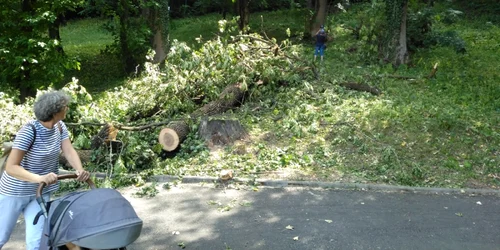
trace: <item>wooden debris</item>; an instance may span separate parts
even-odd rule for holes
[[[345,83],[340,83],[340,85],[346,88],[354,90],[367,92],[372,94],[375,95],[380,95],[381,93],[381,92],[377,87],[373,87],[367,84],[362,83],[350,82],[343,82]]]
[[[220,180],[225,181],[231,180],[233,177],[233,171],[231,170],[222,170],[219,175]]]
[[[159,142],[162,146],[164,150],[169,152],[173,151],[178,148],[178,147],[187,136],[189,132],[189,125],[184,121],[171,122],[167,127],[166,127],[161,130],[158,139]]]

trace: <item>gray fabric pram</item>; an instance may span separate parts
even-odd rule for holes
[[[95,249],[111,249],[122,248],[134,242],[139,236],[142,230],[143,222],[137,215],[130,203],[117,191],[113,189],[100,188],[87,191],[71,193],[63,197],[47,203],[46,205],[42,198],[39,201],[43,214],[45,204],[46,212],[44,230],[40,249],[55,249],[68,243],[72,243],[81,247]]]

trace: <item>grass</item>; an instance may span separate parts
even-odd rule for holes
[[[72,77],[79,79],[79,83],[86,87],[90,93],[95,94],[108,90],[112,90],[113,88],[122,84],[126,78],[122,68],[120,66],[120,59],[112,54],[105,52],[106,46],[110,46],[113,42],[113,37],[103,28],[107,20],[95,19],[84,19],[80,20],[74,20],[69,22],[61,28],[61,38],[64,44],[64,48],[65,52],[68,56],[73,57],[81,63],[80,68],[83,70],[74,70],[66,73],[65,78],[60,85],[63,85],[71,80]]]
[[[436,30],[455,29],[467,44],[467,54],[457,54],[452,48],[440,47],[419,50],[412,56],[413,66],[400,69],[397,73],[389,66],[366,62],[363,48],[351,53],[345,50],[359,44],[338,22],[330,24],[336,40],[328,46],[325,62],[320,65],[320,80],[278,89],[267,99],[249,101],[236,111],[225,116],[239,120],[248,128],[251,135],[250,141],[209,152],[201,150],[195,157],[165,159],[164,168],[152,170],[157,173],[202,175],[213,174],[224,168],[234,169],[242,176],[265,176],[301,180],[316,180],[382,183],[417,186],[496,188],[500,185],[500,74],[498,70],[500,66],[500,28],[496,25],[484,25],[483,19],[473,20],[462,20],[454,24],[434,26]],[[82,58],[82,71],[78,73],[82,84],[96,93],[122,84],[124,79],[112,65],[115,59],[99,52],[113,41],[100,28],[101,20],[82,20],[69,23],[62,32],[66,53]],[[211,39],[217,32],[218,16],[214,15],[172,21],[171,39],[177,39],[197,47],[195,38]],[[268,35],[284,39],[288,27],[293,35],[301,33],[303,21],[296,12],[279,11],[262,13],[264,29]],[[356,81],[379,87],[384,93],[380,96],[346,90],[336,84],[345,81]],[[387,74],[426,76],[435,62],[440,63],[436,79],[412,81],[399,80],[380,76]],[[251,30],[260,30],[259,14],[252,14]],[[312,46],[303,45],[302,58],[312,59]]]
[[[263,35],[264,30],[267,36],[275,38],[279,41],[281,41],[287,38],[286,29],[290,27],[292,35],[302,37],[302,33],[304,30],[304,20],[296,17],[304,15],[302,10],[282,10],[280,11],[264,12],[251,14],[249,26],[251,32],[261,33]],[[181,19],[173,19],[171,22],[171,28],[170,39],[175,39],[182,41],[195,48],[199,48],[200,44],[195,40],[200,37],[205,41],[213,38],[218,35],[218,21],[223,17],[219,14],[210,14],[202,16],[185,18]],[[232,20],[232,16],[228,15],[226,20]],[[274,21],[276,20],[281,20],[278,22]]]

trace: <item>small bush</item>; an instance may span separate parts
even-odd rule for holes
[[[459,36],[457,32],[453,30],[448,30],[450,31],[440,32],[432,32],[427,36],[425,40],[425,44],[428,46],[439,46],[452,47],[458,53],[464,53],[467,51],[466,48],[466,44],[464,40]]]

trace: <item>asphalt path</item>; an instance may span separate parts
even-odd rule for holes
[[[154,198],[139,198],[134,194],[140,189],[131,187],[119,190],[129,200],[144,223],[142,234],[128,249],[136,250],[151,249],[214,249],[218,250],[231,249],[412,249],[469,249],[473,250],[490,249],[500,249],[500,197],[495,195],[483,195],[349,190],[332,190],[317,188],[275,188],[263,187],[256,191],[244,186],[238,188],[219,188],[211,184],[181,184],[168,190],[162,188],[161,183],[158,187],[159,192]],[[24,223],[21,217],[11,238],[3,250],[24,248]]]

